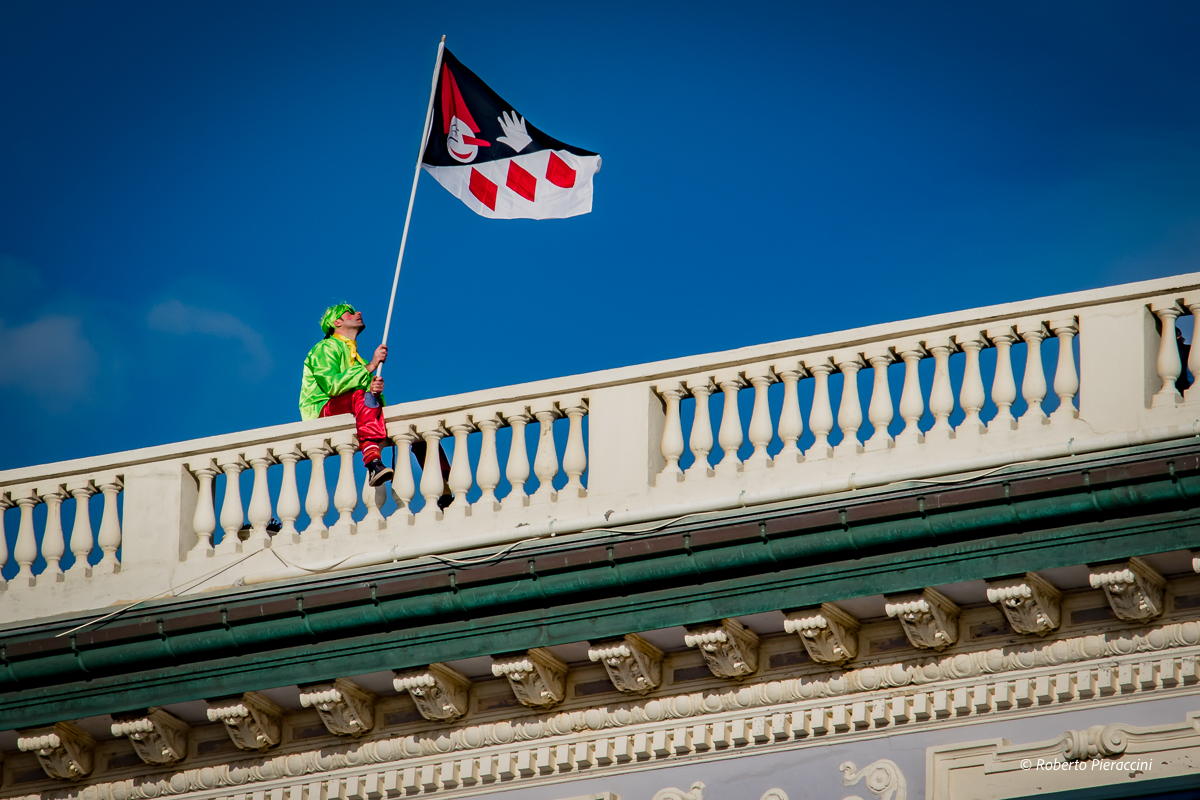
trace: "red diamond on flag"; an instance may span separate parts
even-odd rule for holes
[[[514,161],[510,161],[506,183],[507,187],[531,202],[535,202],[535,194],[537,179]]]
[[[469,183],[469,192],[490,210],[495,211],[498,186],[486,177],[476,169],[472,167]]]
[[[551,152],[547,168],[546,179],[553,184],[562,188],[573,188],[576,178],[576,171],[560,158],[555,153]]]

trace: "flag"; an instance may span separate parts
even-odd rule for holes
[[[445,188],[481,216],[502,219],[528,218],[537,219],[563,218],[588,213],[592,210],[592,177],[601,167],[600,155],[560,142],[537,129],[445,49],[436,84],[431,127],[422,158],[422,166]]]

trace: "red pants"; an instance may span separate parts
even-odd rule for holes
[[[387,435],[382,406],[371,408],[364,403],[365,391],[360,389],[346,394],[330,398],[320,412],[320,417],[326,417],[349,413],[355,415],[356,429],[364,464],[375,458],[380,458],[380,449],[384,446]],[[412,443],[411,451],[418,461],[419,466],[423,468],[426,454],[426,444],[422,439]],[[443,477],[449,476],[450,465],[444,451],[439,448],[440,464]]]
[[[320,412],[320,417],[327,417],[341,414],[350,413],[354,415],[356,424],[356,432],[359,439],[361,452],[365,463],[373,458],[379,458],[379,450],[387,436],[382,406],[371,408],[364,403],[365,391],[360,389],[349,393],[330,398]]]

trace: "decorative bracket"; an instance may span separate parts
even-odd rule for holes
[[[522,704],[536,708],[548,708],[562,702],[565,697],[565,680],[568,669],[567,665],[547,650],[535,647],[525,653],[512,656],[493,657],[492,671],[495,677],[507,677],[515,694]]]
[[[393,684],[397,691],[408,691],[422,716],[427,719],[448,721],[457,719],[467,714],[470,680],[451,668],[439,663],[433,663],[423,670],[396,672]]]
[[[661,685],[663,652],[637,634],[629,634],[621,639],[597,643],[588,650],[589,659],[593,662],[602,662],[614,686],[620,691],[643,694],[651,691]]]
[[[987,597],[990,602],[999,606],[1016,632],[1044,636],[1058,628],[1061,621],[1061,591],[1034,573],[1027,573],[1024,577],[988,583]]]
[[[375,717],[374,708],[376,697],[373,693],[346,679],[338,678],[331,682],[302,687],[299,697],[302,707],[315,707],[327,729],[335,735],[357,737],[369,732],[374,726]]]
[[[1162,575],[1140,558],[1134,557],[1123,565],[1117,565],[1107,571],[1093,570],[1088,578],[1093,589],[1103,588],[1115,616],[1123,620],[1145,622],[1160,616],[1164,609],[1164,593],[1166,582]]]
[[[855,658],[858,652],[858,634],[860,625],[857,619],[831,603],[825,603],[820,606],[819,613],[801,612],[786,617],[784,621],[785,632],[798,634],[807,652],[816,663],[842,664]]]
[[[276,746],[281,741],[281,724],[282,710],[266,697],[254,692],[248,692],[238,697],[208,701],[207,716],[210,722],[223,722],[234,744],[242,750],[261,751]]]
[[[689,628],[685,640],[687,647],[698,647],[711,672],[718,677],[741,679],[757,672],[759,664],[759,640],[757,634],[734,619],[722,619],[719,623]]]
[[[951,600],[932,588],[926,588],[920,594],[895,597],[884,605],[888,617],[899,618],[907,637],[914,647],[941,650],[955,643],[958,633],[959,607]]]
[[[89,734],[69,722],[61,722],[49,727],[20,732],[17,743],[19,751],[35,753],[45,773],[51,778],[67,780],[77,780],[86,777],[92,770],[96,743]]]
[[[160,765],[171,765],[181,761],[187,756],[187,744],[190,725],[161,708],[152,708],[144,712],[115,715],[111,730],[113,736],[128,738],[138,756],[147,764]]]

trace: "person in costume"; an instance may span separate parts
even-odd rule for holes
[[[382,344],[377,347],[370,362],[365,362],[359,353],[357,339],[365,327],[361,314],[348,303],[340,303],[326,309],[319,324],[326,337],[310,350],[304,361],[299,407],[302,418],[307,420],[347,413],[354,414],[361,452],[371,486],[380,486],[393,477],[393,470],[382,463],[381,448],[386,444],[387,434],[382,412],[384,381],[373,374],[387,359],[387,346]],[[412,453],[424,464],[426,446],[424,441],[413,442]],[[441,469],[444,482],[449,474],[449,464],[444,452],[440,452]],[[454,499],[447,489],[438,503],[442,509]]]

